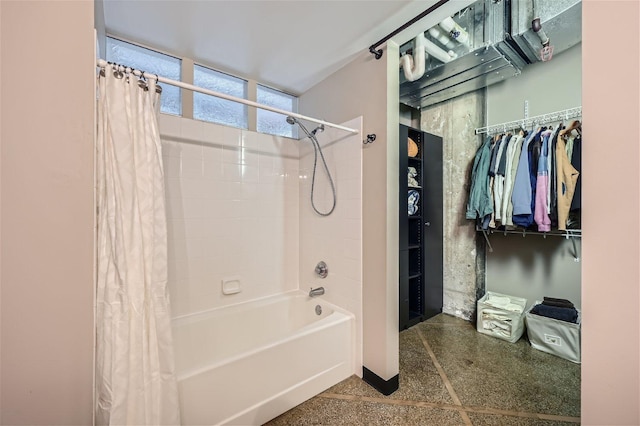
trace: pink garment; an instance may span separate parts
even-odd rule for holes
[[[538,174],[537,178],[536,189],[535,209],[534,214],[534,219],[538,227],[538,232],[549,232],[551,229],[551,221],[548,213],[547,202],[547,191],[549,187],[549,175],[545,173],[546,174]]]

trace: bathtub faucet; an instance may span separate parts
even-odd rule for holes
[[[310,298],[311,297],[314,297],[322,295],[326,292],[325,291],[324,287],[320,287],[313,289],[312,287],[309,293]]]

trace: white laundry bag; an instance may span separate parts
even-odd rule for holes
[[[577,323],[573,323],[537,315],[530,312],[532,308],[543,302],[537,301],[527,310],[525,315],[528,338],[533,348],[552,354],[576,363],[581,363],[581,314],[579,309]]]
[[[481,333],[502,339],[513,343],[520,339],[524,331],[524,317],[526,305],[526,299],[492,292],[488,292],[477,302],[477,331]]]

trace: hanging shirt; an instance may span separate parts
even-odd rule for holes
[[[495,204],[494,209],[496,221],[501,221],[502,219],[501,215],[502,211],[503,198],[506,166],[508,146],[513,135],[508,134],[503,137],[496,160],[494,183],[494,200]]]
[[[548,173],[548,182],[546,190],[546,213],[548,217],[550,213],[551,192],[550,175],[552,157],[550,149],[552,142],[552,138],[555,131],[549,130],[549,135],[547,143],[546,152],[546,163],[547,161],[546,169]]]
[[[495,142],[492,147],[491,150],[491,158],[489,168],[489,173],[490,177],[495,175],[496,167],[496,159],[498,155],[499,149],[502,142],[503,137],[501,135]]]
[[[582,139],[581,135],[579,135],[573,139],[573,147],[572,154],[570,158],[572,166],[579,172],[581,171],[581,151]],[[577,210],[581,208],[581,176],[579,173],[576,183],[576,185],[571,205],[571,210]]]
[[[512,198],[513,206],[513,224],[518,226],[527,227],[533,222],[533,215],[532,204],[535,179],[532,185],[531,174],[532,159],[531,152],[533,142],[537,136],[538,140],[541,130],[539,129],[535,132],[531,132],[530,136],[523,143],[521,154],[516,176]],[[537,177],[537,161],[536,163],[536,179]]]
[[[550,189],[549,212],[552,227],[557,227],[558,220],[557,219],[557,163],[556,154],[557,138],[560,131],[563,127],[563,123],[560,123],[550,139],[549,144],[549,155],[551,160],[549,169],[550,179]]]
[[[558,230],[566,230],[567,221],[577,181],[580,173],[574,168],[570,162],[566,151],[565,142],[562,136],[558,136],[556,150],[557,162],[558,216]]]
[[[536,193],[534,205],[534,219],[538,227],[538,232],[547,232],[551,230],[551,223],[548,212],[548,206],[549,168],[548,158],[549,140],[552,134],[552,130],[547,130],[541,134],[541,147],[538,163],[536,185]]]
[[[506,226],[513,226],[513,208],[512,197],[516,174],[524,137],[521,135],[516,135],[510,143],[507,154],[507,161],[505,177],[505,187],[503,196],[502,211],[502,223]]]
[[[493,139],[489,136],[476,152],[472,172],[469,200],[467,206],[466,219],[483,219],[493,212],[493,204],[490,196],[489,179],[489,168],[492,155],[491,144]]]

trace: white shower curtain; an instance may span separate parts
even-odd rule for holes
[[[96,424],[125,425],[180,424],[177,384],[175,377],[167,280],[167,237],[162,158],[157,119],[157,106],[159,102],[155,81],[148,81],[148,91],[139,85],[138,77],[131,74],[117,75],[109,64],[98,80],[97,196],[98,220],[97,243],[96,370]]]

